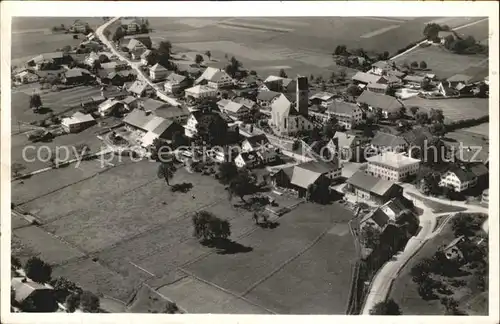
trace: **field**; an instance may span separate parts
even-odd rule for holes
[[[150,35],[155,43],[167,39],[171,41],[176,51],[197,51],[203,53],[210,49],[214,61],[207,64],[220,66],[225,64],[225,56],[234,56],[242,62],[245,67],[266,75],[276,73],[283,67],[289,75],[302,74],[310,74],[327,76],[333,71],[337,72],[339,68],[333,62],[331,54],[337,45],[344,44],[349,48],[362,48],[366,50],[379,52],[388,51],[393,54],[410,43],[422,39],[422,31],[425,23],[436,20],[453,27],[465,24],[482,18],[425,18],[403,17],[378,18],[374,17],[339,17],[323,18],[286,17],[280,18],[263,17],[229,18],[149,18],[150,24],[155,31]]]
[[[459,150],[461,144],[463,148],[470,147],[474,148],[475,152],[479,150],[475,159],[483,161],[487,160],[489,156],[489,136],[482,135],[473,133],[465,130],[458,130],[446,134],[444,141],[447,145],[456,147],[457,150]]]
[[[72,166],[35,175],[22,183],[14,182],[12,188],[13,201],[21,205],[21,209],[32,213],[43,222],[40,228],[19,228],[14,230],[14,236],[20,238],[25,245],[25,254],[37,254],[53,263],[55,276],[65,276],[86,288],[127,303],[142,283],[146,282],[190,312],[281,313],[344,313],[350,286],[351,267],[356,257],[353,241],[346,223],[352,215],[340,206],[301,205],[280,219],[276,229],[262,229],[255,226],[249,212],[235,207],[228,202],[226,190],[211,177],[188,173],[183,168],[177,171],[172,183],[191,182],[195,186],[188,194],[172,193],[164,181],[156,178],[156,164],[144,161],[136,163],[122,162],[98,174],[98,161],[87,161],[77,169]],[[225,250],[217,252],[193,240],[190,216],[200,208],[230,220],[233,244]],[[133,309],[149,307],[136,299],[131,305]],[[333,254],[330,246],[336,246]],[[311,298],[313,291],[317,297]]]
[[[471,133],[475,135],[483,136],[488,138],[489,136],[489,123],[484,123],[479,125],[467,128],[465,128],[461,129],[462,132],[466,132]]]
[[[418,106],[420,111],[428,112],[433,108],[442,110],[445,117],[445,123],[448,123],[452,121],[474,118],[478,118],[489,115],[489,100],[482,98],[470,98],[448,99],[439,99],[431,100],[418,97],[413,97],[403,101],[404,105],[407,107]]]
[[[441,304],[439,299],[426,301],[421,298],[418,293],[418,285],[412,281],[411,270],[419,261],[425,258],[431,258],[439,247],[449,243],[455,238],[449,221],[440,233],[425,244],[423,248],[412,258],[395,281],[390,295],[400,307],[404,315],[441,315],[445,314],[445,308]],[[465,286],[455,290],[453,298],[458,300],[460,309],[465,310],[472,315],[484,315],[488,314],[487,307],[488,302],[487,297],[487,293],[478,292],[471,274],[454,279],[462,279],[466,282]]]
[[[423,48],[417,48],[403,55],[396,58],[395,61],[398,64],[408,63],[409,64],[414,61],[418,62],[425,61],[427,64],[430,73],[434,73],[440,79],[447,78],[458,73],[467,74],[473,71],[467,69],[473,68],[476,70],[473,76],[483,77],[488,75],[488,57],[485,55],[461,55],[452,53],[440,46],[435,45]]]

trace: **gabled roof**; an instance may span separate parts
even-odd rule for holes
[[[142,46],[146,47],[146,45],[142,43],[142,42],[135,38],[131,38],[129,42],[126,47],[131,51],[135,50],[137,46]]]
[[[360,222],[360,224],[362,224],[369,220],[372,220],[378,227],[382,228],[389,223],[390,219],[390,218],[381,208],[377,208],[372,211],[364,216]]]
[[[154,111],[164,106],[168,105],[167,103],[162,101],[150,98],[144,100],[142,105],[145,111]]]
[[[252,100],[246,98],[240,97],[236,97],[238,98],[234,98],[233,101],[241,104],[249,109],[252,109],[255,105],[256,103]]]
[[[413,75],[408,75],[403,78],[404,81],[413,82],[421,83],[425,78],[425,76]]]
[[[146,90],[149,86],[147,83],[139,80],[136,80],[130,87],[128,90],[130,92],[140,95],[142,95]]]
[[[53,289],[49,287],[39,283],[34,282],[30,279],[26,279],[21,277],[16,277],[11,279],[11,286],[15,292],[15,299],[19,304],[25,301],[34,291],[41,290],[48,290],[52,291]]]
[[[150,71],[157,72],[163,72],[168,71],[167,69],[158,63],[155,64],[155,65],[151,67]]]
[[[107,99],[107,100],[101,103],[98,107],[99,111],[106,111],[112,108],[117,104],[121,103],[120,101],[113,99]]]
[[[339,101],[335,100],[328,104],[327,109],[330,113],[351,116],[354,112],[354,111],[360,109],[357,105],[342,101]]]
[[[466,83],[473,78],[472,77],[472,76],[461,74],[455,74],[447,79],[448,82],[461,82]]]
[[[141,59],[146,59],[151,53],[152,55],[152,51],[148,49],[149,50],[144,51],[141,55],[141,57],[140,55]]]
[[[169,82],[176,82],[180,83],[186,80],[186,76],[184,76],[179,74],[173,73],[171,73],[167,76],[166,81]]]
[[[135,109],[127,115],[123,120],[123,122],[130,125],[144,130],[148,122],[152,119],[153,115],[147,115],[146,112],[138,109]]]
[[[189,111],[186,107],[180,106],[176,106],[166,105],[161,107],[154,112],[157,116],[167,119],[171,119],[185,117],[189,115]]]
[[[385,76],[384,77],[387,81],[389,84],[396,83],[400,83],[401,81],[401,77],[405,76],[403,75],[405,74],[398,71],[395,71],[399,73],[392,73],[392,72]]]
[[[287,116],[291,113],[293,113],[293,108],[291,107],[291,103],[285,95],[281,94],[280,95],[275,101],[274,100],[271,106],[272,112],[273,114],[277,114],[280,116]]]
[[[89,122],[91,122],[95,120],[92,116],[91,114],[84,114],[80,112],[76,112],[70,117],[65,118],[60,122],[64,125],[71,125]]]
[[[35,57],[27,62],[32,61],[35,63],[39,63],[45,61],[49,61],[55,59],[60,59],[64,57],[64,53],[62,52],[49,52],[51,53],[47,53],[41,54]]]
[[[392,64],[391,64],[387,61],[378,61],[374,63],[373,62],[372,67],[376,67],[382,69],[393,69]]]
[[[269,141],[266,135],[264,134],[258,134],[260,135],[256,135],[249,137],[248,137],[244,140],[247,141],[253,149],[256,149],[261,146],[267,144],[269,144]]]
[[[338,132],[340,131],[336,132],[333,138],[337,138],[338,140],[338,144],[340,148],[349,148],[360,143],[360,139],[358,136],[345,133],[346,132]]]
[[[194,86],[185,90],[185,92],[191,92],[197,94],[203,93],[206,92],[214,92],[215,90],[214,88],[203,85],[198,85]]]
[[[422,146],[426,140],[429,146],[431,144],[428,142],[434,138],[428,127],[418,127],[413,129],[402,134],[403,138],[405,139],[408,144]]]
[[[129,104],[140,99],[137,98],[132,96],[128,96],[122,100],[120,101],[125,104]]]
[[[318,99],[323,101],[327,101],[333,98],[335,95],[331,93],[327,92],[320,92],[311,96],[309,99],[310,100]]]
[[[338,164],[333,162],[328,162],[320,160],[318,161],[311,161],[299,164],[296,167],[304,169],[321,174],[324,174],[338,169]]]
[[[374,137],[371,141],[371,145],[378,147],[392,148],[403,147],[407,145],[408,144],[404,137],[391,134],[383,132],[377,132]]]
[[[469,170],[464,167],[464,168],[457,166],[452,166],[448,171],[449,173],[453,173],[461,182],[465,182],[474,180],[476,177],[474,173],[470,170]]]
[[[396,186],[400,187],[396,183],[369,175],[361,170],[353,174],[346,182],[347,183],[353,186],[361,189],[365,191],[373,193],[379,196],[384,196],[392,187]]]
[[[372,156],[365,159],[370,163],[379,165],[388,166],[395,168],[399,168],[404,167],[409,165],[413,165],[420,162],[420,160],[406,156],[402,153],[397,153],[390,151],[386,151],[381,154]]]
[[[377,83],[384,79],[384,77],[370,73],[358,72],[352,77],[352,80],[368,84],[371,83]]]
[[[234,113],[238,113],[240,110],[245,109],[249,109],[242,105],[242,104],[231,101],[230,101],[222,108],[226,111],[227,111]]]
[[[196,85],[204,80],[216,82],[220,80],[223,77],[228,76],[226,72],[212,67],[207,67],[200,77],[194,81]]]
[[[243,160],[245,163],[254,162],[254,163],[260,159],[258,154],[255,152],[252,151],[248,152],[241,152],[240,155]]]
[[[85,74],[90,75],[90,73],[88,70],[80,68],[74,68],[65,72],[65,76],[66,78],[79,77],[83,76]]]
[[[257,96],[257,100],[266,101],[271,101],[277,97],[281,95],[281,93],[272,91],[259,91],[258,95]]]
[[[404,105],[394,97],[383,94],[373,92],[365,90],[357,99],[357,103],[362,103],[375,108],[380,108],[385,111],[392,112],[397,112]]]
[[[489,174],[489,170],[488,169],[484,164],[480,163],[476,163],[470,166],[470,171],[477,177],[481,177]]]
[[[382,90],[386,91],[387,90],[389,86],[387,84],[375,83],[369,83],[367,86],[368,89],[375,89]]]

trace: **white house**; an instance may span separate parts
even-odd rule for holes
[[[209,86],[203,85],[196,85],[196,86],[189,88],[185,90],[185,97],[187,98],[191,97],[195,99],[212,98],[216,98],[217,96],[217,89]]]
[[[186,76],[181,75],[174,73],[170,73],[167,77],[166,81],[164,85],[165,92],[169,93],[169,94],[178,92],[183,90],[187,87],[188,83],[188,80]]]
[[[149,50],[144,51],[141,55],[140,57],[141,61],[141,64],[145,66],[149,65],[148,64],[148,58],[152,53],[152,51],[148,49]]]
[[[15,75],[15,78],[18,82],[23,83],[33,83],[38,81],[39,80],[39,76],[31,71],[25,70]]]
[[[328,104],[325,114],[328,116],[328,119],[336,118],[339,125],[343,126],[347,129],[351,129],[355,124],[359,123],[362,119],[362,111],[357,105],[349,103],[342,101],[337,101],[335,100]]]
[[[150,68],[150,78],[154,81],[158,81],[166,79],[169,72],[167,69],[158,63],[156,64]]]
[[[196,85],[205,84],[213,88],[217,89],[229,87],[234,85],[234,81],[224,70],[208,67],[202,74],[199,78],[195,80],[194,84]]]
[[[414,175],[418,172],[420,164],[420,160],[406,156],[402,153],[396,153],[391,151],[387,151],[382,154],[366,158],[368,164],[366,172],[371,175],[380,178],[393,181],[403,181],[408,177]]]
[[[77,111],[72,117],[62,118],[61,125],[64,130],[69,133],[73,133],[81,131],[95,124],[96,122],[92,115],[88,114],[83,114]]]
[[[464,168],[456,167],[449,170],[442,175],[439,185],[443,187],[448,187],[452,188],[457,192],[461,192],[473,187],[477,185],[478,181],[477,175],[471,170]]]
[[[261,164],[260,158],[258,154],[255,152],[249,151],[251,152],[241,152],[235,159],[235,163],[238,168],[242,168],[244,167],[249,168],[253,168]]]
[[[250,109],[249,109],[242,104],[231,101],[230,101],[223,105],[221,109],[221,110],[227,114],[231,117],[238,119],[240,119],[246,116],[246,115],[250,114]]]
[[[242,143],[242,152],[256,152],[259,157],[264,164],[273,162],[277,160],[279,155],[279,150],[271,144],[265,134],[261,134],[246,138]]]
[[[124,105],[121,101],[113,99],[107,99],[107,100],[101,103],[98,107],[98,113],[102,116],[107,116],[111,114],[121,105]]]
[[[380,109],[384,118],[388,118],[392,116],[399,116],[403,106],[402,102],[391,96],[379,93],[369,91],[365,90],[356,100],[359,106],[366,105],[369,111],[374,111]]]

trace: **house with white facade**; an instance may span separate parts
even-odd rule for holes
[[[174,73],[170,73],[167,77],[165,82],[164,85],[165,92],[169,94],[178,93],[182,91],[188,87],[189,83],[188,77]]]
[[[224,70],[208,67],[202,74],[200,77],[195,80],[194,84],[197,85],[204,85],[204,84],[208,86],[216,89],[220,89],[230,87],[234,85],[234,81]]]
[[[414,175],[418,172],[420,165],[420,160],[406,156],[404,153],[398,153],[390,151],[386,151],[379,155],[375,155],[366,159],[368,163],[366,171],[369,174],[376,177],[397,182],[405,180],[410,176]]]
[[[259,157],[264,164],[275,162],[279,156],[279,149],[272,145],[265,134],[255,135],[256,136],[247,137],[242,143],[242,152],[256,152]]]
[[[75,112],[71,117],[63,118],[61,122],[61,125],[64,130],[69,133],[74,133],[79,132],[95,124],[96,122],[92,115],[88,114],[84,114],[80,112]]]
[[[325,113],[328,119],[337,118],[338,124],[349,130],[356,124],[362,120],[362,111],[359,106],[349,103],[343,101],[339,101],[333,100],[327,107]]]
[[[188,98],[190,97],[194,99],[198,100],[206,98],[216,98],[217,96],[217,89],[206,85],[196,85],[196,86],[186,89],[185,90],[185,97]]]
[[[235,159],[235,165],[239,168],[252,168],[256,167],[261,164],[261,161],[259,156],[256,152],[250,151],[248,152],[241,152]]]
[[[232,101],[229,100],[226,104],[221,107],[221,110],[228,115],[233,118],[238,119],[244,118],[245,116],[249,115],[251,111],[246,107],[243,104]]]
[[[160,81],[166,79],[169,72],[167,69],[158,63],[151,67],[149,71],[151,80],[155,82],[158,81]]]
[[[401,112],[401,108],[404,107],[403,103],[394,97],[384,94],[369,91],[365,90],[356,100],[359,106],[366,106],[369,111],[375,111],[381,109],[383,118],[399,117]]]

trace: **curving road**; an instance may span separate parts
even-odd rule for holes
[[[430,208],[426,207],[422,201],[411,196],[405,197],[414,201],[415,206],[422,209],[423,213],[420,217],[421,230],[417,235],[409,240],[404,250],[397,254],[378,271],[371,283],[370,288],[361,312],[364,315],[369,315],[369,312],[375,304],[386,300],[390,292],[392,284],[408,261],[418,252],[425,242],[440,232],[444,226],[441,226],[434,231],[437,221],[437,217],[450,213],[441,213],[435,214]],[[405,192],[410,192],[418,197],[432,200],[444,204],[451,205],[451,201],[433,197],[422,196],[419,191],[410,185],[404,183],[403,187]],[[468,212],[475,212],[488,213],[488,209],[484,207],[475,205],[469,205],[462,202],[453,202],[453,206],[457,206],[466,208]],[[451,219],[451,215],[447,220]]]
[[[121,60],[127,62],[129,66],[137,72],[138,78],[147,83],[154,89],[158,97],[172,105],[177,106],[181,105],[178,101],[172,98],[167,96],[159,87],[148,78],[141,69],[141,64],[138,62],[133,62],[129,59],[116,50],[112,43],[107,39],[103,33],[105,29],[113,23],[117,21],[121,17],[114,17],[103,24],[96,29],[95,34],[100,40],[103,44],[107,46],[109,50]]]

